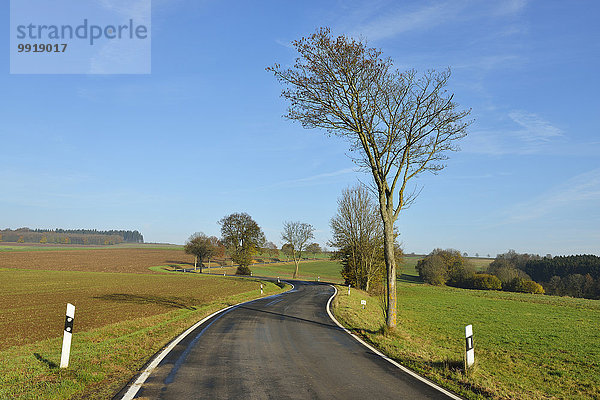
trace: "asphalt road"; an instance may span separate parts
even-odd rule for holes
[[[216,316],[199,327],[174,348],[148,378],[137,394],[136,398],[181,400],[186,399],[426,399],[449,399],[444,394],[403,372],[367,349],[331,321],[326,310],[326,304],[334,291],[332,286],[294,281],[295,289],[286,293],[238,306]]]

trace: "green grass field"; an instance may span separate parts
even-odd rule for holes
[[[472,264],[478,271],[482,271],[486,270],[489,265],[494,259],[487,258],[466,257],[466,260]],[[417,256],[405,256],[403,260],[403,268],[411,273],[414,268],[419,260],[420,260],[424,257],[419,255]]]
[[[283,289],[269,282],[246,278],[223,277],[176,273],[164,274],[139,274],[96,272],[0,269],[2,288],[0,295],[0,399],[67,399],[72,398],[103,399],[110,398],[133,377],[148,359],[177,335],[205,316],[223,307],[260,296],[260,283],[264,285],[265,295],[277,293]],[[75,320],[70,366],[66,369],[59,369],[64,317],[67,301],[76,305]]]
[[[316,281],[319,277],[322,282],[340,283],[344,282],[340,274],[341,263],[327,260],[302,261],[299,266],[299,280]],[[294,262],[283,262],[285,263],[261,264],[254,264],[250,266],[254,276],[273,277],[279,277],[282,279],[292,279],[295,268]],[[225,272],[228,275],[234,275],[237,267],[216,267],[211,269],[205,268],[204,272],[216,274],[221,274]]]
[[[304,261],[299,264],[299,279],[313,281],[320,277],[321,281],[340,283],[342,282],[340,271],[341,265],[337,262],[325,260],[321,261]],[[253,274],[257,276],[280,277],[284,279],[292,278],[295,269],[295,265],[292,261],[291,263],[283,263],[256,265],[252,266]]]
[[[341,289],[334,306],[336,315],[342,323],[381,349],[396,360],[469,399],[491,398],[508,399],[547,399],[551,398],[592,399],[600,398],[598,379],[600,375],[600,301],[492,291],[479,291],[433,286],[418,283],[413,269],[406,266],[404,278],[398,281],[398,328],[391,333],[384,334],[381,329],[384,321],[380,299],[354,289],[349,297],[345,288]],[[473,324],[476,364],[469,373],[463,372],[464,326]],[[367,308],[361,310],[360,299],[367,299]]]

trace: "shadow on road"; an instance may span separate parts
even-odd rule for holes
[[[319,325],[330,329],[339,330],[343,330],[336,325],[321,322],[307,319],[275,312],[259,309],[254,308],[246,306],[239,306],[239,308],[257,312],[260,313],[268,314],[279,317],[281,319],[287,319]]]

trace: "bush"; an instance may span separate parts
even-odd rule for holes
[[[545,292],[543,287],[539,284],[535,282],[530,280],[527,280],[523,282],[522,287],[522,292],[536,294],[544,294]]]
[[[247,266],[238,266],[236,271],[236,275],[247,275],[247,276],[251,275],[251,269]]]
[[[503,267],[498,268],[493,272],[489,272],[493,275],[497,276],[501,281],[504,286],[508,284],[518,277],[524,280],[532,280],[526,273],[521,270],[516,268],[503,266]]]
[[[483,290],[502,290],[502,284],[499,278],[493,275],[487,274],[476,274],[473,278],[473,288]]]
[[[545,292],[544,288],[539,284],[531,280],[527,280],[522,278],[515,278],[510,282],[504,285],[503,284],[503,289],[508,291],[525,293],[540,294],[544,294]]]
[[[428,256],[423,259],[418,261],[416,268],[424,282],[434,285],[444,285],[447,280],[447,268],[442,257],[437,254],[433,254]]]
[[[451,249],[443,250],[438,248],[433,250],[431,253],[417,263],[416,267],[421,278],[427,283],[434,285],[444,285],[449,279],[455,283],[463,279],[463,275],[465,275],[465,261],[458,250]]]
[[[461,265],[456,265],[453,269],[449,271],[449,278],[447,284],[451,286],[469,289],[473,288],[473,281],[475,274],[475,267],[471,264],[467,262]]]

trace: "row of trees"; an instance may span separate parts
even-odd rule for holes
[[[128,243],[144,243],[144,239],[142,234],[136,230],[109,230],[85,229],[65,229],[57,228],[53,230],[36,229],[32,231],[42,233],[74,234],[83,235],[97,235],[118,236],[122,237],[123,242]]]
[[[581,297],[596,299],[600,299],[600,257],[593,255],[558,256],[554,257],[548,256],[542,258],[538,255],[516,253],[513,249],[506,253],[498,255],[487,270],[500,276],[504,275],[524,277],[532,279],[542,284],[547,294],[564,296]]]
[[[487,290],[499,290],[539,294],[544,294],[544,288],[533,280],[521,270],[504,262],[508,258],[501,254],[495,261],[491,263],[486,273],[477,273],[475,267],[464,258],[458,250],[450,249],[445,250],[435,249],[429,255],[418,261],[416,268],[421,278],[427,283],[435,285],[447,285],[461,288]]]
[[[551,295],[582,297],[594,299],[600,299],[600,257],[593,255],[560,256],[552,257],[548,255],[544,257],[534,254],[518,253],[513,250],[497,255],[487,268],[486,273],[476,273],[475,268],[456,250],[445,250],[437,249],[417,263],[417,269],[421,277],[425,282],[435,285],[447,285],[466,288],[498,290],[531,293],[545,293]]]
[[[251,271],[249,267],[254,262],[254,256],[260,252],[267,252],[279,256],[279,249],[271,242],[267,242],[262,230],[248,213],[233,213],[223,218],[218,222],[221,227],[221,238],[219,239],[213,236],[209,237],[200,232],[191,236],[184,247],[186,253],[195,255],[195,270],[200,262],[200,272],[202,272],[203,263],[205,259],[210,262],[211,257],[222,257],[226,252],[231,258],[238,266],[236,273],[243,275],[250,275]],[[300,260],[302,259],[302,253],[308,249],[312,252],[320,252],[320,247],[317,243],[307,244],[314,236],[314,228],[310,224],[294,221],[296,222],[284,222],[281,238],[284,242],[284,252],[289,251],[295,264],[294,278],[298,277]]]
[[[560,256],[554,257],[548,255],[544,257],[532,254],[520,254],[510,249],[508,252],[498,255],[488,268],[488,272],[496,275],[504,281],[512,280],[516,282],[531,280],[539,282],[543,287],[546,294],[563,296],[582,297],[594,299],[600,299],[600,257],[593,255]]]
[[[16,230],[7,229],[0,231],[0,241],[21,243],[60,244],[99,245],[111,245],[126,242],[143,243],[143,236],[137,231],[118,231],[114,230],[108,231],[86,230],[65,230],[61,229],[49,230],[44,230],[40,229],[32,230],[28,228],[21,228]]]

